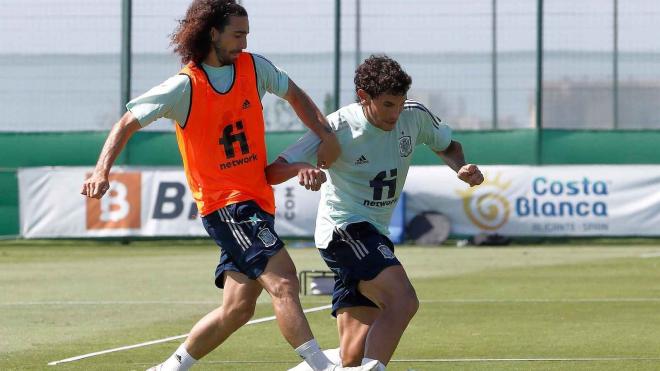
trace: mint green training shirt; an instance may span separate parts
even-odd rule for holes
[[[146,126],[160,118],[169,118],[184,126],[190,106],[190,96],[191,86],[190,79],[184,75],[175,75],[138,97],[127,103],[126,107],[137,119],[142,127]],[[285,71],[281,70],[264,57],[256,54],[252,54],[254,58],[259,95],[262,99],[267,91],[282,98],[288,92],[288,76]],[[231,87],[234,77],[234,66],[230,65],[219,67],[210,66],[202,63],[202,67],[207,74],[211,83],[216,90],[224,93]]]
[[[351,223],[366,221],[372,224],[382,233],[387,235],[389,222],[405,182],[415,146],[419,144],[425,144],[435,151],[441,151],[447,148],[451,141],[451,128],[443,123],[424,106],[416,101],[406,100],[404,108],[393,131],[384,131],[369,123],[360,104],[356,103],[346,106],[327,116],[328,120],[338,139],[342,150],[340,157],[327,172],[327,182],[321,187],[321,199],[317,215],[315,237],[317,248],[326,248],[331,239],[335,228],[342,228]],[[320,138],[309,132],[279,155],[289,163],[304,162],[314,164]]]

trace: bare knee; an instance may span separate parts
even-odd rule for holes
[[[419,308],[419,301],[417,297],[415,292],[413,291],[409,298],[407,298],[406,303],[405,313],[411,318],[416,314]]]
[[[387,298],[383,304],[383,310],[388,311],[395,312],[397,316],[400,316],[404,318],[411,319],[415,315],[419,308],[419,301],[414,290],[412,288],[400,294],[395,297],[391,297]]]
[[[404,296],[400,302],[402,307],[401,310],[402,314],[405,314],[408,318],[412,318],[415,315],[419,308],[419,301],[416,295],[416,293],[412,287],[408,290],[407,290]]]
[[[256,303],[243,302],[232,305],[226,306],[225,305],[224,310],[227,316],[231,317],[235,322],[240,324],[241,326],[248,322],[254,315],[255,311]]]
[[[298,296],[299,288],[299,283],[297,277],[293,274],[280,277],[271,281],[268,290],[273,299],[280,300],[289,300],[293,298]]]

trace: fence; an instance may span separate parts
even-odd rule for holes
[[[327,112],[354,99],[352,77],[355,65],[370,53],[386,53],[400,61],[414,79],[410,95],[423,102],[457,130],[567,129],[626,130],[660,129],[657,101],[660,96],[660,42],[655,36],[660,30],[660,3],[650,0],[551,0],[398,1],[392,0],[278,0],[244,0],[251,22],[249,49],[265,55],[288,72]],[[12,0],[3,2],[0,30],[4,37],[0,51],[3,106],[0,110],[0,131],[50,131],[105,130],[121,115],[126,98],[141,94],[177,72],[181,64],[169,49],[169,37],[190,1],[186,0],[106,0],[91,3],[67,0],[23,2]],[[269,96],[264,103],[268,127],[272,131],[302,129],[288,105]],[[151,130],[171,130],[170,123],[164,123]]]
[[[455,129],[457,139],[462,141],[472,162],[487,164],[613,164],[660,163],[657,145],[660,139],[660,63],[660,2],[649,0],[536,0],[424,0],[406,1],[384,0],[243,0],[250,15],[249,50],[262,54],[284,69],[326,112],[354,100],[352,77],[356,64],[370,53],[386,53],[398,60],[414,79],[410,95],[424,103]],[[125,97],[139,95],[177,72],[181,65],[169,48],[169,37],[190,2],[186,0],[102,0],[91,2],[68,0],[7,0],[0,4],[0,129],[0,234],[16,234],[18,221],[16,167],[52,165],[93,165],[110,126],[120,117]],[[135,165],[180,165],[170,121],[162,120],[137,133],[116,163]],[[300,135],[302,127],[286,103],[269,95],[264,99],[264,112],[269,132],[269,154],[271,158]],[[417,165],[438,162],[429,151],[420,151],[413,163]]]

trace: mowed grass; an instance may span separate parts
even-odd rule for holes
[[[420,309],[403,337],[388,370],[660,370],[660,245],[521,246],[502,248],[428,248],[401,246],[395,250],[412,280],[421,302]],[[212,278],[218,255],[217,248],[207,240],[134,242],[126,246],[115,242],[59,241],[21,241],[0,243],[0,370],[143,370],[169,356],[182,340],[117,352],[51,367],[47,363],[70,357],[187,333],[196,321],[220,303],[221,292],[213,287]],[[245,326],[194,368],[200,370],[286,370],[300,361],[281,336],[274,321]],[[320,345],[329,348],[338,346],[335,324],[328,310],[307,315]],[[299,270],[325,268],[315,249],[288,249]],[[329,304],[328,296],[307,296],[302,298],[305,309]],[[272,310],[266,294],[261,296],[255,318],[272,316]]]

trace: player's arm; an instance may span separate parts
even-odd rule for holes
[[[190,92],[190,79],[184,75],[175,75],[142,95],[130,101],[127,105],[128,110],[112,128],[106,140],[93,173],[82,185],[81,194],[94,198],[101,198],[109,188],[108,176],[111,168],[117,157],[122,151],[130,137],[138,130],[163,117],[172,119],[184,125],[189,110]]]
[[[284,97],[289,103],[303,123],[315,134],[320,138],[321,142],[318,148],[317,157],[317,164],[322,168],[329,168],[339,156],[341,151],[339,144],[335,135],[328,123],[325,117],[307,94],[294,83],[290,78],[287,92]]]
[[[448,146],[443,151],[434,151],[447,165],[457,173],[458,178],[471,186],[480,185],[484,179],[482,173],[476,165],[472,164],[466,164],[464,153],[461,144],[452,139]]]
[[[141,128],[140,124],[130,111],[127,111],[118,122],[114,124],[106,140],[94,170],[90,177],[85,180],[82,186],[81,194],[85,195],[92,198],[101,198],[109,188],[108,176],[112,166],[129,139],[135,132]]]
[[[265,170],[268,184],[279,184],[297,176],[300,185],[312,191],[318,191],[323,183],[326,181],[326,175],[322,170],[308,163],[300,162],[289,163],[285,158],[278,157],[275,161],[267,166]]]
[[[321,142],[320,138],[311,132],[307,132],[297,141],[284,150],[273,163],[269,164],[265,170],[267,182],[270,184],[279,184],[292,178],[297,177],[300,185],[315,191],[320,189],[321,184],[326,181],[326,175],[322,170],[310,164],[318,152],[319,146]]]
[[[445,124],[426,107],[419,102],[408,100],[406,103],[406,107],[415,118],[419,128],[418,140],[428,146],[452,169],[457,173],[458,178],[471,186],[480,185],[483,181],[483,176],[477,166],[473,164],[466,164],[464,153],[461,145],[458,141],[452,140],[452,131],[450,127]]]

